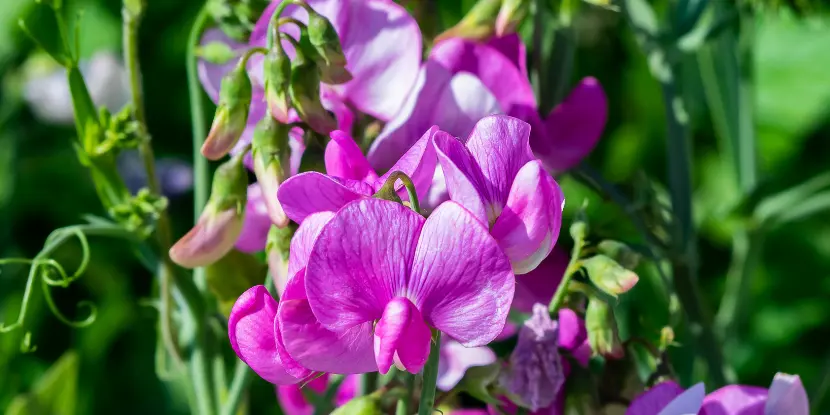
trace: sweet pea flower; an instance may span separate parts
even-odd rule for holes
[[[510,259],[515,273],[524,274],[536,268],[551,251],[559,235],[564,196],[556,181],[546,172],[541,163],[533,157],[528,144],[530,125],[518,119],[501,115],[483,117],[475,126],[466,143],[449,136],[436,136],[435,144],[450,198],[463,206],[490,229],[491,233]]]
[[[285,415],[314,415],[314,406],[308,402],[305,396],[298,385],[278,385],[276,391],[280,406]],[[339,387],[332,403],[337,407],[342,406],[355,397],[358,386],[359,380],[358,376],[346,376],[342,383]],[[305,386],[320,396],[326,391],[329,381],[329,376],[325,374],[315,379],[310,381]]]
[[[627,415],[685,415],[689,414],[710,415],[809,415],[809,404],[807,396],[799,376],[786,374],[778,372],[775,376],[769,389],[751,386],[737,385],[727,385],[705,396],[705,389],[702,382],[685,391],[673,381],[662,382],[635,398],[626,412]]]
[[[416,373],[425,365],[429,353],[432,328],[442,331],[466,347],[477,347],[490,343],[501,331],[512,299],[514,279],[508,260],[484,227],[464,208],[453,202],[444,203],[427,219],[398,203],[376,199],[363,199],[349,203],[335,214],[321,212],[307,218],[306,222],[329,214],[331,218],[314,241],[304,272],[299,272],[289,281],[285,297],[290,299],[280,304],[278,333],[287,355],[305,368],[334,373],[387,372],[393,363],[403,370]],[[293,286],[304,285],[306,298],[292,300]]]
[[[392,172],[401,171],[411,178],[415,186],[419,199],[425,196],[431,182],[437,161],[433,142],[436,136],[449,136],[433,126],[398,160],[386,174],[379,176],[372,168],[353,139],[343,131],[333,131],[325,152],[325,162],[327,175],[316,172],[305,172],[290,178],[279,187],[278,198],[287,216],[299,224],[310,214],[322,211],[336,211],[350,201],[370,197],[382,187]]]
[[[436,385],[440,390],[449,391],[459,383],[468,369],[472,367],[489,365],[496,361],[496,355],[490,348],[485,346],[468,348],[463,346],[457,341],[443,337],[438,366],[438,376]]]

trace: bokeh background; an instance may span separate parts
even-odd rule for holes
[[[183,394],[161,382],[155,373],[156,311],[145,304],[152,294],[152,277],[140,266],[125,243],[91,239],[92,263],[82,279],[68,289],[54,289],[58,305],[67,315],[75,317],[77,301],[89,298],[99,306],[98,320],[89,328],[71,329],[53,317],[37,294],[24,330],[0,335],[0,408],[6,408],[19,395],[61,403],[64,413],[187,413]],[[74,126],[65,123],[68,96],[54,65],[25,36],[16,22],[33,12],[34,0],[2,0],[0,27],[0,257],[33,257],[53,229],[81,222],[84,214],[104,215],[86,171],[79,164],[72,146]],[[767,386],[776,371],[800,374],[812,396],[830,371],[830,210],[791,222],[767,234],[752,283],[747,318],[737,328],[739,341],[725,345],[726,355],[742,383]],[[768,10],[756,14],[754,43],[755,111],[760,183],[767,193],[784,190],[828,170],[830,160],[830,14]],[[578,47],[572,82],[589,75],[598,78],[609,96],[609,119],[603,139],[588,161],[613,183],[632,183],[641,173],[665,183],[665,119],[660,87],[649,73],[646,61],[620,14],[603,8],[585,6],[577,17]],[[168,165],[170,206],[176,235],[181,235],[192,222],[192,201],[188,169],[191,154],[190,123],[185,70],[185,53],[188,31],[201,3],[197,1],[150,0],[141,30],[140,49],[148,122],[157,157]],[[709,309],[717,308],[730,260],[734,221],[730,213],[739,192],[724,164],[724,154],[704,99],[699,72],[688,70],[683,80],[694,133],[694,214],[700,228],[701,284]],[[106,80],[98,104],[119,105],[120,78],[111,72],[121,52],[120,2],[116,0],[67,0],[67,14],[83,10],[79,42],[82,56],[100,64],[86,71]],[[628,242],[639,238],[619,208],[603,200],[573,179],[563,177],[569,216],[585,197],[590,200],[589,214],[594,232]],[[641,283],[623,303],[625,327],[635,327],[653,337],[667,321],[667,303],[646,269]],[[0,267],[0,321],[10,322],[16,319],[28,269],[17,264]],[[433,1],[423,30],[434,34],[458,21],[473,1]],[[257,378],[252,397],[263,413],[276,413],[272,386]],[[78,373],[76,383],[43,376],[62,355],[62,372]],[[81,247],[72,244],[55,255],[63,264],[77,264]],[[121,164],[126,174],[135,174],[135,161],[125,157]],[[675,359],[688,382],[693,371],[683,368],[682,352]],[[30,333],[30,350],[20,350],[25,333]],[[30,27],[36,32],[56,30],[44,24]],[[822,413],[830,413],[830,403],[827,399]],[[563,232],[562,245],[570,244]]]

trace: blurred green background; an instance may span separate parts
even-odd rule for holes
[[[152,295],[152,277],[139,265],[126,244],[92,239],[92,263],[82,279],[68,289],[54,289],[58,305],[69,316],[81,316],[74,308],[79,300],[90,299],[100,307],[97,321],[90,328],[70,329],[51,316],[40,295],[35,295],[26,329],[0,335],[0,408],[6,408],[17,395],[29,393],[46,372],[69,348],[78,352],[61,363],[66,371],[78,370],[78,385],[39,383],[62,409],[56,413],[186,413],[187,406],[180,393],[167,388],[154,373],[156,310],[141,303]],[[39,52],[18,27],[17,20],[32,12],[34,0],[2,0],[0,32],[0,257],[33,257],[52,229],[81,222],[85,213],[104,215],[86,171],[78,164],[72,145],[73,126],[50,124],[38,118],[23,99],[26,83],[43,71],[42,60],[31,60]],[[776,371],[801,374],[809,394],[814,392],[828,370],[830,327],[830,211],[792,222],[768,234],[752,284],[747,322],[738,327],[740,342],[726,345],[726,355],[742,383],[767,386]],[[766,11],[755,16],[755,102],[760,184],[771,193],[786,189],[829,169],[830,159],[830,15],[795,16],[790,12]],[[622,17],[601,7],[584,6],[576,20],[579,43],[572,82],[589,75],[598,78],[610,97],[609,120],[603,139],[589,160],[613,183],[631,182],[642,171],[658,181],[665,182],[665,119],[660,90]],[[200,6],[200,2],[150,0],[141,31],[140,47],[148,120],[157,156],[190,160],[190,123],[185,70],[185,50],[189,27]],[[708,306],[714,310],[718,305],[730,259],[732,227],[728,211],[739,194],[728,171],[704,99],[699,74],[690,70],[684,80],[694,135],[694,215],[700,226],[701,283]],[[101,51],[120,53],[120,2],[116,0],[68,0],[68,14],[82,10],[80,37],[81,55],[88,58]],[[595,233],[624,240],[638,238],[620,209],[601,200],[571,178],[563,178],[570,214],[585,196],[591,199],[589,214]],[[629,324],[654,335],[665,322],[665,302],[645,279],[623,303]],[[28,269],[17,264],[0,267],[0,320],[9,323],[16,319]],[[469,0],[432,2],[438,12],[429,26],[433,32],[454,24],[473,3]],[[170,199],[175,235],[181,235],[192,221],[192,195],[188,192]],[[258,378],[253,385],[257,408],[268,414],[275,410],[272,387]],[[66,265],[79,263],[80,246],[57,251],[56,258]],[[22,353],[20,344],[27,331],[34,350]],[[35,32],[56,30],[45,24],[31,27]],[[830,400],[822,406],[830,414]]]

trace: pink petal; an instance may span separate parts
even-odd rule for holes
[[[295,222],[301,223],[309,214],[326,211],[335,212],[349,202],[358,199],[371,195],[373,192],[370,186],[361,182],[343,179],[339,179],[316,172],[306,172],[290,178],[279,187],[278,198],[287,216]]]
[[[486,180],[469,150],[457,139],[445,134],[435,137],[435,144],[439,162],[441,166],[449,197],[455,202],[460,204],[474,215],[480,222],[488,224],[490,215],[487,207],[490,206],[484,198],[486,193]]]
[[[525,70],[520,69],[514,62],[517,57],[509,57],[502,53],[499,49],[463,38],[451,38],[441,42],[434,47],[430,53],[430,60],[437,61],[453,73],[468,72],[479,78],[486,87],[491,91],[498,101],[502,109],[508,112],[513,105],[525,105],[531,107],[536,107],[535,98]]]
[[[554,248],[549,256],[542,261],[538,267],[526,274],[517,277],[515,294],[511,308],[521,312],[529,313],[535,303],[549,304],[563,276],[569,261],[569,255],[565,250],[558,248]]]
[[[564,196],[557,183],[545,170],[540,162],[537,160],[526,163],[516,175],[505,206],[492,228],[491,232],[510,259],[515,274],[525,274],[533,270],[548,256],[558,238],[561,225]]]
[[[425,219],[410,209],[398,203],[377,199],[365,199],[350,203],[341,209],[323,229],[314,244],[306,271],[306,290],[311,307],[321,324],[331,330],[339,331],[380,318],[387,303],[404,291],[412,264],[417,239]]]
[[[300,381],[286,372],[278,356],[274,334],[274,323],[277,311],[277,303],[269,294],[264,286],[258,285],[247,290],[238,298],[231,311],[228,324],[228,329],[231,346],[239,357],[264,379],[274,384],[291,384]]]
[[[464,137],[468,135],[478,120],[489,115],[502,113],[502,108],[494,95],[478,78],[471,74],[463,72],[453,75],[448,86],[440,96],[434,107],[433,123],[439,126],[443,130],[459,137]]]
[[[809,404],[806,392],[799,376],[781,373],[777,373],[769,389],[769,393],[764,415],[809,415]]]
[[[386,374],[394,362],[400,365],[402,369],[414,373],[419,372],[426,363],[430,350],[431,333],[419,311],[411,301],[404,297],[396,297],[387,304],[380,319],[375,327],[374,338],[374,350],[378,369],[381,374]]]
[[[684,392],[683,388],[673,381],[666,381],[652,387],[635,398],[631,403],[625,415],[655,415],[659,412],[678,396]]]
[[[467,147],[480,167],[483,174],[487,181],[486,197],[490,203],[503,205],[507,200],[515,178],[521,168],[528,162],[535,159],[529,145],[530,125],[516,118],[502,115],[493,115],[481,119],[476,124],[466,143]]]
[[[587,332],[585,327],[585,323],[572,309],[564,308],[559,311],[558,317],[559,327],[559,343],[560,347],[570,350],[574,350],[584,343],[587,338]]]
[[[528,79],[527,65],[526,48],[519,35],[514,33],[506,36],[492,38],[486,42],[486,45],[498,51],[512,62],[512,64],[518,68],[522,76],[526,79]],[[528,101],[524,104],[529,104],[532,102]]]
[[[325,154],[325,159],[326,171],[329,175],[344,179],[363,181],[368,183],[372,183],[377,179],[377,175],[369,164],[358,145],[346,132],[340,130],[336,130],[331,133],[331,139],[326,147]]]
[[[368,322],[354,326],[344,331],[334,332],[323,327],[315,316],[307,300],[300,299],[281,301],[278,321],[281,334],[281,343],[284,347],[284,351],[292,357],[298,364],[315,371],[344,374],[369,372],[377,369],[372,348],[372,323]]]
[[[514,277],[507,258],[482,223],[459,204],[452,202],[445,202],[435,210],[425,222],[418,243],[411,275],[407,291],[430,324],[468,347],[482,346],[490,342],[500,334],[505,323],[514,291]]]
[[[699,412],[705,395],[705,387],[703,383],[698,383],[685,391],[678,396],[659,412],[658,415],[694,415]]]
[[[767,390],[764,388],[739,385],[728,385],[717,390],[706,396],[703,400],[703,405],[701,409],[701,415],[764,415],[764,406],[767,400]],[[794,413],[792,412],[785,412],[788,414]]]
[[[393,2],[380,0],[349,1],[348,27],[345,32],[339,31],[342,47],[348,63],[347,67],[353,76],[353,80],[343,86],[342,96],[346,97],[360,110],[382,120],[387,121],[393,117],[403,105],[408,93],[416,81],[422,54],[421,34],[417,23],[404,7]]]
[[[314,243],[325,225],[334,217],[334,213],[326,211],[311,214],[303,221],[291,240],[288,269],[288,275],[292,277],[301,269],[305,268]]]
[[[607,97],[596,78],[589,77],[583,79],[571,92],[569,96],[552,111],[545,120],[547,135],[541,136],[535,135],[531,146],[537,155],[551,171],[562,172],[575,166],[593,150],[600,138],[607,119]]]
[[[419,200],[425,198],[429,191],[432,181],[437,163],[437,158],[433,141],[433,136],[439,132],[437,127],[434,126],[428,130],[424,134],[395,164],[389,171],[378,179],[375,183],[375,188],[378,189],[385,183],[390,173],[400,171],[406,174],[413,181]],[[402,184],[399,183],[397,188],[401,188]]]
[[[267,237],[269,231],[272,223],[268,214],[261,188],[257,182],[248,187],[246,204],[243,223],[241,232],[236,242],[235,247],[242,252],[252,253],[264,250],[266,245]]]
[[[463,346],[455,340],[446,340],[443,344],[440,350],[440,355],[437,384],[438,388],[444,391],[448,391],[455,387],[463,377],[467,369],[471,367],[484,366],[494,363],[496,360],[496,355],[491,349],[485,346],[468,348]]]

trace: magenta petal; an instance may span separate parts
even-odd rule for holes
[[[554,248],[549,256],[543,260],[539,266],[532,271],[524,275],[517,277],[515,293],[512,308],[521,312],[529,313],[535,303],[549,304],[563,276],[569,261],[569,255],[564,249]]]
[[[487,187],[485,196],[490,203],[503,205],[507,199],[515,178],[521,168],[534,158],[529,145],[530,125],[523,121],[516,118],[502,115],[494,115],[483,118],[477,122],[466,143],[467,147],[477,163],[486,179]]]
[[[341,209],[323,229],[314,244],[306,271],[306,291],[312,309],[322,325],[332,330],[344,330],[362,323],[379,319],[387,303],[404,291],[412,264],[416,243],[424,218],[410,209],[398,203],[377,199],[365,199],[350,203]]]
[[[402,106],[417,77],[422,53],[421,34],[417,23],[404,7],[393,2],[382,0],[349,1],[348,29],[344,32],[338,31],[345,56],[348,63],[347,67],[353,76],[353,80],[343,86],[343,96],[348,98],[360,110],[384,121],[391,119]]]
[[[321,325],[313,313],[307,300],[302,299],[281,301],[278,318],[282,344],[287,353],[299,364],[311,370],[340,374],[363,373],[377,370],[372,347],[372,322],[367,322],[339,332],[330,331]]]
[[[728,385],[717,390],[707,395],[703,400],[703,405],[701,409],[701,415],[764,415],[764,406],[767,400],[767,390],[764,388],[739,385]],[[786,412],[788,414],[795,412]]]
[[[512,34],[500,37],[495,37],[487,41],[486,45],[497,50],[511,61],[520,71],[520,72],[525,79],[529,79],[527,69],[527,64],[526,47],[517,33]],[[525,102],[525,104],[531,104],[530,100]]]
[[[390,174],[396,171],[400,171],[406,174],[413,181],[419,200],[425,198],[429,191],[432,181],[437,163],[437,158],[433,141],[433,136],[439,132],[437,127],[434,126],[428,130],[424,134],[395,164],[389,171],[377,180],[374,188],[380,188],[385,182]],[[401,183],[396,188],[402,187]]]
[[[568,350],[573,350],[577,348],[584,342],[587,337],[587,332],[585,327],[585,323],[572,309],[564,308],[559,311],[558,317],[559,327],[559,346]]]
[[[765,408],[765,415],[809,415],[809,404],[806,392],[799,376],[780,373],[776,373],[773,381],[769,389],[768,399]]]
[[[673,381],[666,381],[654,386],[638,396],[632,401],[625,415],[656,415],[673,400],[685,391],[678,384]]]
[[[419,372],[426,363],[430,350],[431,333],[419,311],[411,301],[404,297],[396,297],[387,304],[381,317],[375,327],[374,338],[374,350],[378,369],[381,374],[386,374],[394,362],[404,370],[414,373]]]
[[[334,212],[319,212],[310,215],[304,219],[291,240],[288,269],[288,273],[289,277],[293,277],[297,272],[306,267],[307,262],[315,241],[325,225],[334,217]]]
[[[463,346],[455,340],[448,340],[443,342],[440,352],[440,358],[438,367],[438,376],[436,384],[438,388],[444,391],[448,391],[455,387],[462,379],[467,369],[471,367],[484,366],[494,363],[496,360],[496,355],[491,349],[485,346],[469,348]]]
[[[287,373],[278,355],[276,341],[274,334],[274,323],[277,312],[277,303],[270,295],[264,286],[258,285],[247,290],[236,300],[229,317],[228,328],[230,343],[236,354],[260,376],[271,383],[280,384],[291,384],[300,381]]]
[[[438,98],[434,105],[433,124],[439,125],[441,129],[459,137],[464,137],[468,135],[478,120],[489,115],[503,113],[502,108],[494,95],[480,80],[471,74],[463,72],[453,75],[448,86]]]
[[[235,247],[242,252],[251,253],[261,251],[265,249],[268,233],[272,224],[262,195],[262,190],[258,183],[254,183],[248,187],[246,204],[242,229],[239,237],[236,242]]]
[[[550,253],[559,236],[564,204],[564,195],[556,182],[545,170],[540,162],[537,160],[526,163],[516,175],[504,208],[492,228],[491,233],[511,260],[515,274],[525,274],[536,268]]]
[[[545,121],[547,137],[533,136],[538,140],[531,143],[533,150],[551,171],[562,172],[575,166],[593,150],[600,138],[607,119],[607,97],[596,78],[589,77],[583,79],[571,92],[569,96],[550,113]]]
[[[515,105],[524,105],[532,107],[536,107],[534,94],[527,76],[512,60],[517,58],[509,58],[498,49],[468,39],[458,38],[451,38],[441,42],[434,47],[430,53],[430,59],[440,63],[454,74],[461,72],[468,72],[479,78],[482,82],[495,96],[503,110],[508,111]]]
[[[331,139],[327,145],[325,151],[325,161],[326,171],[329,175],[344,179],[357,180],[372,183],[377,179],[377,175],[367,161],[358,145],[346,132],[340,130],[336,130],[331,133]]]
[[[482,223],[460,205],[454,202],[445,202],[436,209],[425,222],[418,243],[413,267],[407,291],[430,324],[468,347],[486,345],[499,335],[503,328],[514,293],[514,276],[507,258]]]
[[[292,177],[287,180],[279,187],[278,198],[287,216],[295,222],[300,223],[308,216],[313,213],[326,211],[335,212],[349,202],[358,199],[371,195],[373,192],[370,186],[353,180],[339,179],[316,172],[306,172]]]
[[[490,214],[485,203],[486,181],[480,169],[469,150],[457,139],[446,134],[435,136],[435,146],[449,197],[475,215],[480,222],[488,224]]]

